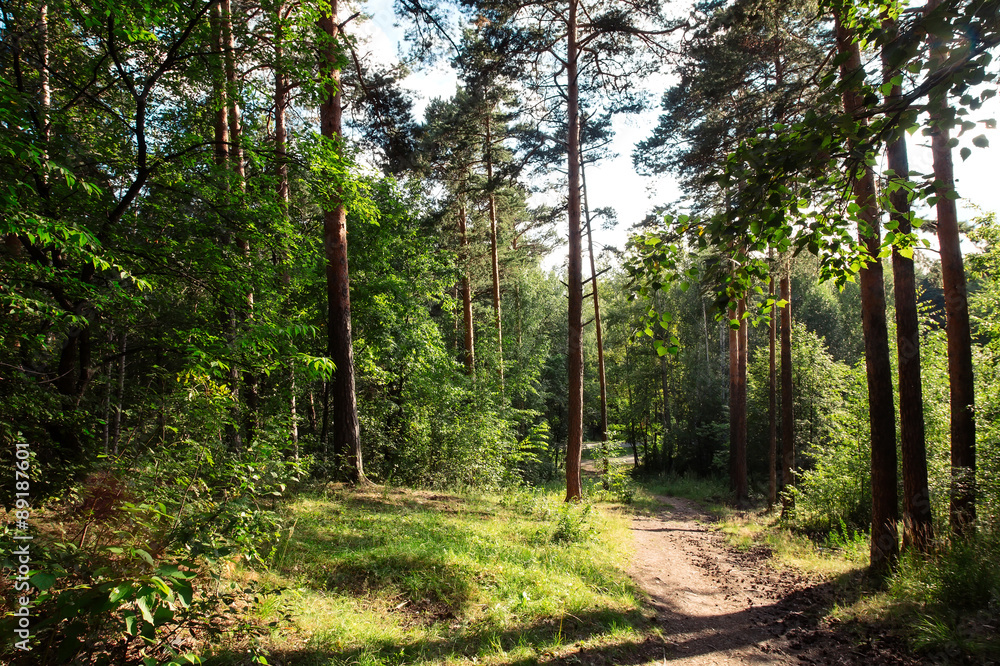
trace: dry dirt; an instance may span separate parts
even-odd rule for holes
[[[662,638],[662,646],[643,645],[643,661],[697,665],[760,664],[913,664],[920,663],[906,653],[903,645],[893,637],[864,628],[839,626],[825,619],[836,600],[843,604],[845,591],[829,581],[807,577],[789,569],[773,566],[770,550],[762,546],[740,551],[727,546],[724,535],[712,529],[709,518],[694,502],[680,498],[662,497],[664,508],[652,516],[634,516],[632,526],[636,553],[630,573],[650,597]]]

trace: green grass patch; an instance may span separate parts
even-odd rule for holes
[[[506,495],[437,493],[397,489],[353,490],[337,488],[297,499],[287,507],[291,536],[278,548],[276,558],[263,581],[286,588],[279,596],[260,605],[266,622],[288,613],[294,630],[275,631],[266,647],[279,661],[303,664],[408,664],[483,661],[499,663],[536,660],[580,641],[608,646],[638,640],[650,624],[642,612],[642,594],[626,575],[631,541],[627,519],[592,504],[565,505],[561,492],[511,492]]]
[[[658,497],[680,497],[701,503],[706,511],[713,513],[721,511],[730,494],[725,483],[716,479],[695,477],[690,475],[663,474],[655,476],[642,476],[635,480],[638,486],[633,503],[639,510],[655,511],[664,509],[664,502]]]

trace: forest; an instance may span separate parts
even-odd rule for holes
[[[1000,646],[1000,220],[955,181],[955,164],[995,153],[1000,12],[997,0],[464,0],[395,0],[395,7],[335,0],[0,0],[0,497],[2,501],[0,659],[13,664],[485,664],[806,663],[994,663]],[[648,182],[676,181],[683,196],[653,203],[642,219],[620,219],[614,207],[590,206],[586,181],[610,177],[601,167],[623,150]],[[430,99],[406,82],[447,69],[458,80],[453,93]],[[634,146],[615,138],[621,118],[650,118]],[[399,57],[378,52],[384,22],[397,22]],[[912,169],[908,155],[918,143],[929,149],[929,171]],[[704,577],[702,602],[682,597]],[[619,246],[594,238],[615,228]]]

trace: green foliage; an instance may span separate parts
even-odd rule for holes
[[[982,627],[984,618],[995,616],[1000,606],[1000,545],[995,531],[983,531],[968,541],[953,541],[927,557],[913,552],[904,555],[889,584],[889,592],[895,602],[906,605],[916,616],[916,621],[909,632],[915,647],[924,652],[948,655],[956,659],[963,655],[994,656],[999,648],[992,633]]]
[[[620,462],[617,458],[625,454],[625,449],[618,446],[610,446],[605,441],[600,448],[600,454],[596,461],[600,474],[589,497],[594,500],[618,502],[626,504],[631,504],[635,498],[637,487],[632,478],[630,467]]]
[[[840,552],[849,559],[862,560],[868,556],[869,544],[867,533],[863,530],[855,528],[849,528],[842,518],[838,525],[834,526],[826,536],[826,546]]]
[[[560,544],[579,543],[587,540],[592,537],[593,527],[587,522],[592,509],[592,504],[584,504],[581,508],[568,503],[560,508],[550,539],[555,543]]]

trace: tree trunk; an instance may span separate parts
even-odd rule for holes
[[[48,13],[47,4],[42,4],[39,11],[39,38],[41,49],[41,60],[39,70],[40,104],[40,119],[41,138],[43,146],[43,160],[47,160],[49,156],[49,146],[51,131],[50,111],[51,107],[51,96],[49,64]],[[43,178],[47,179],[47,175],[43,173]]]
[[[775,282],[773,273],[774,267],[772,263],[772,274],[769,281],[769,298],[773,301],[770,310],[769,337],[769,395],[768,412],[769,434],[769,480],[768,505],[770,509],[777,503],[777,387],[776,364],[777,332],[777,321],[778,313],[775,303]]]
[[[352,339],[347,244],[346,211],[342,200],[329,203],[324,214],[324,244],[327,263],[328,303],[328,336],[329,354],[336,368],[331,384],[333,449],[337,467],[351,483],[365,484],[356,399]],[[340,28],[336,22],[339,1],[333,0],[330,4],[329,11],[320,17],[319,26],[325,37],[321,52],[321,75],[327,83],[320,109],[321,132],[325,140],[339,143],[342,139],[342,112],[340,86],[340,71],[337,66],[337,43]]]
[[[931,508],[929,494],[922,391],[919,328],[913,256],[903,256],[898,247],[893,246],[892,256],[899,384],[901,446],[903,485],[903,548],[915,547],[920,552],[928,552],[933,538]],[[894,174],[891,179],[904,182],[908,179],[909,169],[905,137],[901,136],[887,146],[887,166]],[[892,208],[889,215],[897,225],[896,234],[907,235],[912,231],[909,219],[910,207],[906,190],[902,187],[889,195]],[[885,52],[883,52],[884,81],[889,82],[899,71],[889,69]],[[890,105],[901,97],[901,86],[895,85],[885,100]],[[897,27],[893,21],[883,21],[884,28],[895,35]]]
[[[738,396],[737,401],[737,431],[734,469],[735,473],[735,495],[738,504],[743,505],[748,499],[747,456],[747,388],[746,384],[747,362],[748,327],[747,321],[744,316],[746,311],[746,301],[743,297],[739,299],[737,314],[740,325],[738,330],[737,381]]]
[[[117,389],[116,396],[116,407],[113,419],[110,435],[112,453],[117,456],[119,452],[119,446],[123,408],[126,363],[127,343],[127,334],[124,327],[119,336],[120,357],[118,363]]]
[[[781,483],[784,490],[789,489],[794,483],[795,452],[794,443],[794,405],[792,363],[792,310],[790,281],[791,259],[787,258],[784,263],[779,285],[781,298],[785,303],[781,310],[780,321],[781,327],[780,338],[781,404],[781,422],[782,468]],[[782,500],[782,511],[785,516],[792,507],[790,494],[784,493]]]
[[[487,172],[488,202],[488,212],[490,223],[491,257],[492,273],[492,293],[495,322],[497,333],[499,375],[502,389],[503,391],[504,377],[503,348],[500,282],[498,248],[498,237],[496,203],[493,180],[492,151],[492,107],[489,107],[486,122],[486,133],[485,158]]]
[[[294,459],[298,461],[300,457],[299,448],[299,433],[298,424],[299,418],[297,412],[296,390],[295,373],[293,368],[289,368],[289,375],[290,397],[289,401],[290,415],[290,440],[292,444]]]
[[[739,429],[739,388],[738,384],[739,362],[739,330],[732,327],[732,321],[738,317],[737,310],[730,308],[728,312],[729,329],[728,364],[729,374],[729,490],[735,493],[737,489],[737,464]]]
[[[283,224],[287,225],[289,218],[290,189],[287,156],[287,128],[288,84],[283,60],[284,46],[284,31],[282,23],[285,17],[285,5],[280,1],[276,7],[274,41],[274,82],[275,158],[277,181],[277,191]],[[289,399],[290,425],[289,433],[295,460],[300,459],[298,420],[295,375],[294,368],[290,367],[288,375],[290,391]],[[279,260],[283,265],[281,276],[282,285],[287,288],[291,283],[291,276],[287,266],[288,257],[282,232],[279,236]]]
[[[462,260],[465,265],[462,274],[462,291],[464,322],[465,362],[466,373],[471,376],[475,374],[474,329],[471,281],[468,269],[468,258],[469,244],[467,230],[466,208],[463,202],[459,210],[459,230],[461,238]]]
[[[310,432],[314,437],[317,433],[317,418],[315,404],[314,391],[310,387],[309,396],[308,424],[309,426]]]
[[[585,212],[588,247],[590,263],[596,339],[600,398],[600,429],[598,437],[599,441],[606,442],[608,437],[607,390],[606,371],[603,342],[603,333],[600,309],[600,300],[595,255],[593,247],[590,210],[588,205],[584,162],[581,154],[581,161],[580,170],[583,189],[583,204]],[[666,411],[666,382],[664,378],[664,403]]]
[[[853,183],[854,197],[860,209],[859,219],[868,229],[859,228],[859,240],[866,248],[871,260],[860,271],[861,302],[869,399],[869,410],[871,430],[872,525],[871,530],[871,570],[882,574],[890,569],[898,554],[897,531],[898,514],[897,497],[895,424],[893,398],[893,386],[889,351],[882,263],[878,257],[880,249],[880,231],[873,169],[864,165],[862,174]],[[841,78],[848,83],[863,76],[859,48],[850,30],[844,26],[839,15],[835,16],[838,50],[848,58],[841,64]],[[843,94],[844,109],[850,115],[858,119],[865,108],[863,98],[855,86],[848,85]],[[858,150],[857,141],[850,141],[851,152]]]
[[[228,89],[226,59],[226,46],[223,9],[220,1],[211,6],[211,18],[212,48],[217,56],[213,73],[213,90],[215,99],[214,148],[215,161],[224,180],[221,185],[224,192],[230,191],[227,171],[229,164],[230,143]],[[222,317],[222,322],[231,350],[230,368],[228,380],[232,404],[229,410],[230,416],[226,429],[229,450],[236,452],[242,451],[243,445],[240,423],[240,394],[238,364],[235,356],[236,316],[230,296],[226,294],[223,300],[224,311]],[[231,235],[227,226],[220,239],[222,246],[228,246],[231,242]]]
[[[577,25],[578,0],[570,0],[567,27],[567,104],[568,126],[567,146],[568,188],[568,372],[568,433],[566,471],[567,477],[567,501],[582,498],[580,467],[583,433],[583,351],[581,342],[582,334],[582,267],[581,232],[579,101]]]
[[[231,6],[231,0],[220,0],[228,110],[228,119],[230,146],[229,153],[230,165],[236,177],[238,202],[237,207],[241,212],[245,212],[242,206],[246,188],[246,182],[244,154],[242,147],[242,124],[235,58],[235,45],[233,37]],[[247,447],[251,444],[258,428],[259,399],[258,380],[256,373],[250,370],[245,370],[241,373],[247,411],[243,414],[245,439]],[[254,294],[252,288],[247,288],[243,296],[245,303],[239,308],[238,321],[245,327],[246,321],[253,318]],[[236,246],[245,263],[246,274],[251,276],[250,246],[243,230],[238,230],[236,236]],[[235,363],[232,370],[233,381],[239,381],[240,374]]]
[[[973,533],[976,514],[974,384],[967,291],[956,210],[952,153],[950,144],[949,113],[945,90],[934,90],[929,94],[928,109],[930,117],[934,176],[937,199],[936,208],[938,219],[937,228],[945,302],[950,398],[951,459],[952,475],[950,495],[950,525],[955,536],[963,537]],[[941,66],[948,55],[947,47],[932,36],[930,66],[932,71]],[[929,0],[924,9],[928,14],[940,4],[940,0]]]
[[[275,153],[276,169],[278,180],[277,191],[282,208],[282,216],[287,220],[289,212],[290,188],[288,173],[287,148],[287,112],[289,87],[284,65],[284,30],[282,22],[285,18],[285,8],[283,3],[279,3],[276,9],[276,16],[274,54],[275,59],[274,76],[275,138]]]

